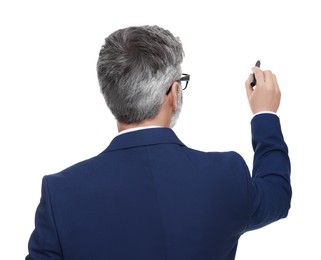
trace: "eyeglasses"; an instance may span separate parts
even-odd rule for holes
[[[175,81],[176,82],[180,82],[184,81],[186,83],[182,84],[181,82],[182,88],[182,90],[185,90],[187,88],[189,80],[190,80],[190,75],[188,74],[183,73],[182,75],[183,75],[180,79]],[[167,91],[166,94],[167,96],[171,90],[173,83]]]

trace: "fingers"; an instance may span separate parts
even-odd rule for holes
[[[280,91],[279,88],[279,84],[278,86],[276,75],[271,72],[270,70],[265,70],[267,71],[263,71],[264,78],[264,82],[263,82],[266,89],[268,89],[276,91]]]
[[[265,82],[267,87],[273,87],[274,83],[273,75],[271,71],[267,70],[263,72],[264,76],[264,82]]]
[[[256,80],[256,84],[257,86],[258,82],[264,82],[264,77],[265,79],[264,72],[258,67],[253,67],[252,70],[255,76]],[[254,91],[254,87],[251,86],[251,83],[253,75],[251,73],[245,83],[247,96],[249,97],[252,93]]]
[[[253,73],[255,74],[256,82],[258,82],[259,81],[264,82],[265,76],[264,77],[264,73],[260,68],[256,67],[253,67],[255,68],[252,68]]]
[[[251,109],[253,113],[257,113],[261,111],[268,111],[277,112],[280,102],[280,97],[281,95],[276,76],[269,70],[263,71],[259,67],[254,67],[252,70],[255,75],[256,79],[256,87],[252,87],[250,83],[251,83],[252,75],[249,76],[245,83],[246,88],[246,92]]]
[[[264,71],[257,67],[254,67],[252,70],[255,75],[256,80],[257,84],[258,85],[262,85],[259,83],[264,83],[268,86],[273,86],[278,85],[277,83],[277,79],[275,75],[270,70],[266,70]]]

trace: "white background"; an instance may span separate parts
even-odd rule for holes
[[[150,1],[120,1],[69,1],[1,0],[0,9],[0,158],[0,234],[1,240],[0,259],[23,259],[27,253],[27,243],[33,228],[35,210],[40,198],[41,179],[43,175],[57,172],[77,162],[100,153],[106,147],[117,132],[115,122],[107,108],[99,91],[96,75],[96,63],[99,51],[105,37],[117,29],[133,25],[155,24],[168,29],[181,38],[186,54],[182,71],[192,74],[188,89],[184,93],[184,104],[182,114],[174,130],[184,143],[193,148],[208,151],[219,151],[234,150],[241,153],[251,168],[252,156],[250,129],[251,113],[246,100],[244,83],[257,59],[261,60],[263,69],[271,69],[277,76],[282,92],[282,102],[278,113],[281,119],[284,136],[289,146],[292,165],[293,201],[288,218],[256,231],[245,234],[240,240],[236,260],[261,259],[321,259],[320,248],[320,146],[320,74],[321,42],[320,38],[321,12],[318,1],[284,1],[280,0],[258,1],[244,0],[200,1]]]

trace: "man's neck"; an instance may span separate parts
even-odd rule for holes
[[[156,126],[163,127],[170,127],[171,123],[171,120],[173,112],[173,106],[170,98],[170,94],[166,99],[164,103],[162,105],[160,110],[156,116],[155,118],[145,120],[141,122],[136,123],[128,124],[121,122],[117,122],[118,131],[120,132],[126,130],[133,128],[146,127]]]

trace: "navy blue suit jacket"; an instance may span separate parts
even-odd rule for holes
[[[157,128],[141,130],[119,135],[113,140],[106,150],[97,156],[70,167],[57,174],[49,175],[43,178],[41,201],[37,209],[35,228],[29,240],[29,254],[25,259],[108,260],[222,260],[234,259],[239,238],[244,232],[259,228],[286,216],[290,207],[291,194],[290,177],[290,164],[287,147],[282,136],[279,118],[271,114],[262,114],[254,117],[251,122],[254,153],[254,167],[251,175],[246,164],[240,155],[234,152],[203,152],[187,148],[169,128]]]

